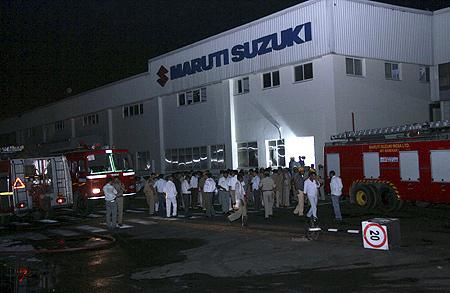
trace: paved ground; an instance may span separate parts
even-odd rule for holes
[[[278,292],[339,292],[343,291],[378,292],[448,291],[450,287],[450,252],[448,248],[450,227],[450,206],[441,206],[422,209],[409,205],[402,211],[391,216],[400,218],[402,241],[400,246],[390,251],[378,251],[363,249],[361,234],[350,234],[347,230],[360,230],[360,221],[384,215],[361,211],[347,203],[342,204],[345,223],[337,224],[332,220],[330,203],[324,202],[320,203],[319,212],[323,231],[315,242],[304,238],[306,225],[304,219],[292,214],[292,209],[275,209],[275,218],[269,222],[264,220],[262,212],[251,211],[249,217],[249,228],[242,228],[239,223],[228,223],[223,215],[218,215],[213,219],[204,219],[202,210],[197,210],[192,219],[167,219],[149,216],[144,209],[144,200],[135,197],[126,213],[124,227],[111,233],[104,225],[104,213],[100,208],[86,218],[76,216],[69,210],[59,211],[53,221],[43,221],[39,222],[24,220],[0,229],[0,292],[42,292],[54,290],[58,292],[177,292],[181,291],[210,292],[254,292],[274,290]],[[325,232],[330,228],[336,228],[339,232]]]

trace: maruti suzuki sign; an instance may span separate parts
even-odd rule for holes
[[[249,41],[242,44],[237,44],[230,49],[228,48],[205,55],[185,62],[171,66],[169,71],[162,65],[156,74],[160,77],[157,81],[163,88],[169,80],[174,80],[198,73],[208,71],[212,69],[227,65],[231,63],[237,63],[246,59],[250,59],[276,51],[280,51],[293,46],[302,44],[312,40],[311,21],[292,28],[290,28]]]

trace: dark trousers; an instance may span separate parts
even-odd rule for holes
[[[184,194],[182,195],[183,203],[184,213],[185,217],[189,217],[190,215],[190,210],[189,212],[190,206],[191,194]]]
[[[215,211],[213,205],[213,197],[214,193],[210,192],[203,192],[203,194],[201,194],[205,197],[205,201],[206,215],[208,217],[212,217],[215,215]]]
[[[198,190],[194,189],[195,190],[191,190],[191,207],[194,208],[198,205]]]
[[[158,202],[158,215],[162,217],[165,217],[166,215],[166,202],[164,193],[160,193],[158,192],[159,201]]]
[[[254,206],[255,210],[260,210],[262,207],[262,203],[261,194],[260,190],[253,190],[253,194]]]

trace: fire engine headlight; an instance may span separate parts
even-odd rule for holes
[[[61,197],[57,198],[56,202],[59,204],[61,204],[65,203],[66,199],[64,197]]]
[[[21,209],[26,207],[26,204],[23,202],[19,202],[17,206],[18,208],[22,208]]]
[[[93,188],[92,191],[93,194],[98,194],[102,191],[98,188]]]

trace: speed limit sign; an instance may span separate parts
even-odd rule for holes
[[[363,242],[364,248],[383,250],[389,250],[388,239],[387,227],[378,223],[370,222],[366,221],[362,222]]]

